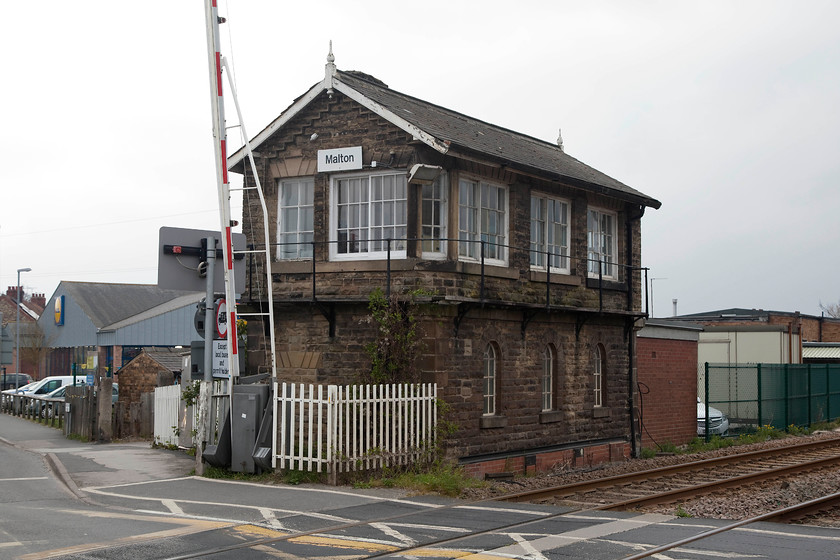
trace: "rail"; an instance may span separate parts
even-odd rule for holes
[[[742,485],[767,478],[835,465],[840,461],[840,437],[819,441],[695,461],[609,477],[511,494],[500,499],[516,502],[542,502],[548,499],[567,500],[573,496],[576,502],[586,503],[588,494],[596,492],[599,503],[594,505],[599,509],[621,509],[677,500],[688,496],[711,492],[717,489]],[[657,487],[649,490],[640,485],[653,480],[657,480]],[[745,468],[752,470],[750,474],[742,474]],[[697,480],[705,477],[707,481],[698,483]],[[761,466],[762,462],[772,466],[767,468]],[[609,493],[617,497],[610,500]],[[784,460],[788,464],[779,466]],[[668,486],[664,490],[658,486]],[[628,493],[634,497],[627,499]]]
[[[523,331],[537,312],[567,311],[616,312],[633,316],[647,316],[649,312],[648,290],[644,290],[643,311],[637,309],[634,296],[634,289],[648,283],[648,268],[619,263],[611,260],[565,255],[554,252],[491,242],[486,240],[466,240],[454,238],[412,238],[398,239],[387,238],[375,240],[283,242],[270,244],[269,247],[306,246],[308,251],[290,251],[287,258],[272,259],[272,264],[311,262],[308,272],[300,266],[274,272],[296,276],[308,274],[310,286],[308,294],[296,288],[292,301],[308,301],[319,309],[330,322],[331,336],[333,331],[334,299],[319,291],[318,278],[335,271],[335,263],[343,260],[329,259],[335,251],[332,247],[344,245],[343,255],[371,253],[370,259],[345,261],[357,265],[361,262],[384,262],[383,292],[389,297],[394,287],[395,260],[420,259],[430,263],[451,263],[472,264],[478,267],[478,272],[448,271],[463,276],[478,275],[476,296],[455,299],[461,306],[500,304],[524,308]],[[501,265],[507,269],[513,257],[526,255],[530,262],[540,262],[540,266],[531,265],[528,270],[533,273],[544,275],[544,279],[529,276],[529,285],[536,287],[520,300],[510,300],[510,289],[503,286],[496,290],[501,294],[495,301],[488,297],[488,279],[498,277],[488,273],[488,267]],[[476,250],[464,251],[458,258],[424,258],[423,243],[477,245]],[[626,292],[625,302],[619,304],[614,298],[608,307],[605,300],[606,290]],[[255,275],[253,258],[249,257],[248,272],[248,290],[254,298],[259,290],[255,291],[249,279]],[[583,276],[583,282],[576,281],[570,285],[552,280],[559,277],[578,278]],[[587,290],[576,294],[573,286],[583,287]],[[583,263],[583,271],[577,270],[575,264]],[[432,300],[441,294],[431,294]],[[378,271],[365,270],[373,275]],[[644,277],[635,280],[637,273]],[[597,293],[597,302],[591,295]],[[460,321],[456,319],[456,332]],[[610,274],[604,271],[616,271]]]
[[[54,427],[62,427],[65,419],[65,400],[61,398],[51,398],[41,395],[11,394],[4,393],[0,399],[0,412],[28,419]]]

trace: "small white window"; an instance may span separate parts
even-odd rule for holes
[[[407,185],[405,173],[396,173],[333,178],[332,185],[331,240],[330,253],[331,259],[339,260],[385,258],[389,249],[387,240],[391,239],[390,248],[392,258],[405,258],[407,223]]]
[[[544,350],[542,356],[543,369],[542,376],[542,411],[549,411],[553,409],[554,391],[554,353],[551,346],[547,345]]]
[[[496,412],[496,365],[497,361],[495,348],[492,344],[488,344],[485,349],[483,360],[483,390],[484,394],[483,399],[483,415],[494,415]]]
[[[485,262],[498,265],[505,265],[507,257],[507,188],[483,182],[463,179],[459,183],[459,257],[465,260],[481,261],[481,248],[484,241],[484,254]]]
[[[314,184],[313,178],[300,178],[302,179],[285,180],[279,181],[278,205],[278,245],[276,255],[277,260],[312,258],[312,245],[314,229],[314,213],[313,206]]]
[[[602,407],[603,401],[603,374],[602,370],[603,364],[603,348],[598,344],[593,356],[593,379],[594,407]]]
[[[421,208],[421,224],[422,254],[424,258],[438,259],[446,257],[447,218],[448,178],[445,173],[441,173],[432,184],[422,185]]]
[[[531,266],[536,269],[545,270],[549,265],[552,272],[569,274],[569,203],[562,200],[539,196],[531,196],[531,254],[530,258]]]
[[[596,278],[600,276],[610,279],[618,279],[617,268],[615,257],[617,252],[615,232],[616,224],[616,214],[596,209],[589,209],[588,214],[587,226],[588,232],[588,272],[590,277]]]

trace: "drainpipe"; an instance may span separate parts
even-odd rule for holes
[[[636,342],[636,331],[635,318],[631,316],[627,319],[628,323],[628,351],[629,367],[628,376],[629,423],[631,438],[631,456],[637,458],[641,456],[640,435],[637,431],[635,419],[637,415],[636,405],[637,379],[636,356],[635,350]],[[645,206],[639,206],[636,212],[629,213],[626,222],[626,259],[627,307],[628,311],[634,311],[633,280],[635,273],[633,255],[633,223],[641,220],[645,210]]]

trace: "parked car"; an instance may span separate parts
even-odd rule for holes
[[[5,391],[11,389],[19,388],[32,383],[33,379],[29,374],[23,373],[7,373],[3,374],[0,374],[0,390]]]
[[[74,376],[50,376],[34,382],[24,387],[20,387],[16,393],[32,396],[37,395],[45,395],[62,386],[72,384],[74,380]],[[85,376],[75,376],[76,381],[85,380]],[[15,389],[11,389],[11,393],[15,393]]]
[[[64,400],[66,396],[66,391],[69,386],[69,384],[56,389],[44,396],[49,399],[57,399]],[[119,391],[117,383],[112,383],[112,404],[116,403],[118,399]],[[83,380],[76,383],[76,387],[85,385],[85,381]]]
[[[1,391],[5,395],[10,395],[23,393],[27,391],[33,387],[37,382],[32,382],[26,385],[20,386],[16,389],[13,387],[9,389]]]
[[[713,407],[709,406],[709,419],[708,430],[710,435],[726,435],[729,429],[729,418],[719,410]],[[706,406],[698,396],[697,403],[697,434],[700,436],[706,436]]]

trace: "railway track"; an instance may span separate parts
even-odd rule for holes
[[[830,439],[691,462],[576,483],[515,493],[498,498],[508,501],[570,506],[606,510],[619,510],[637,508],[666,503],[677,503],[698,496],[827,468],[840,468],[840,438]]]

